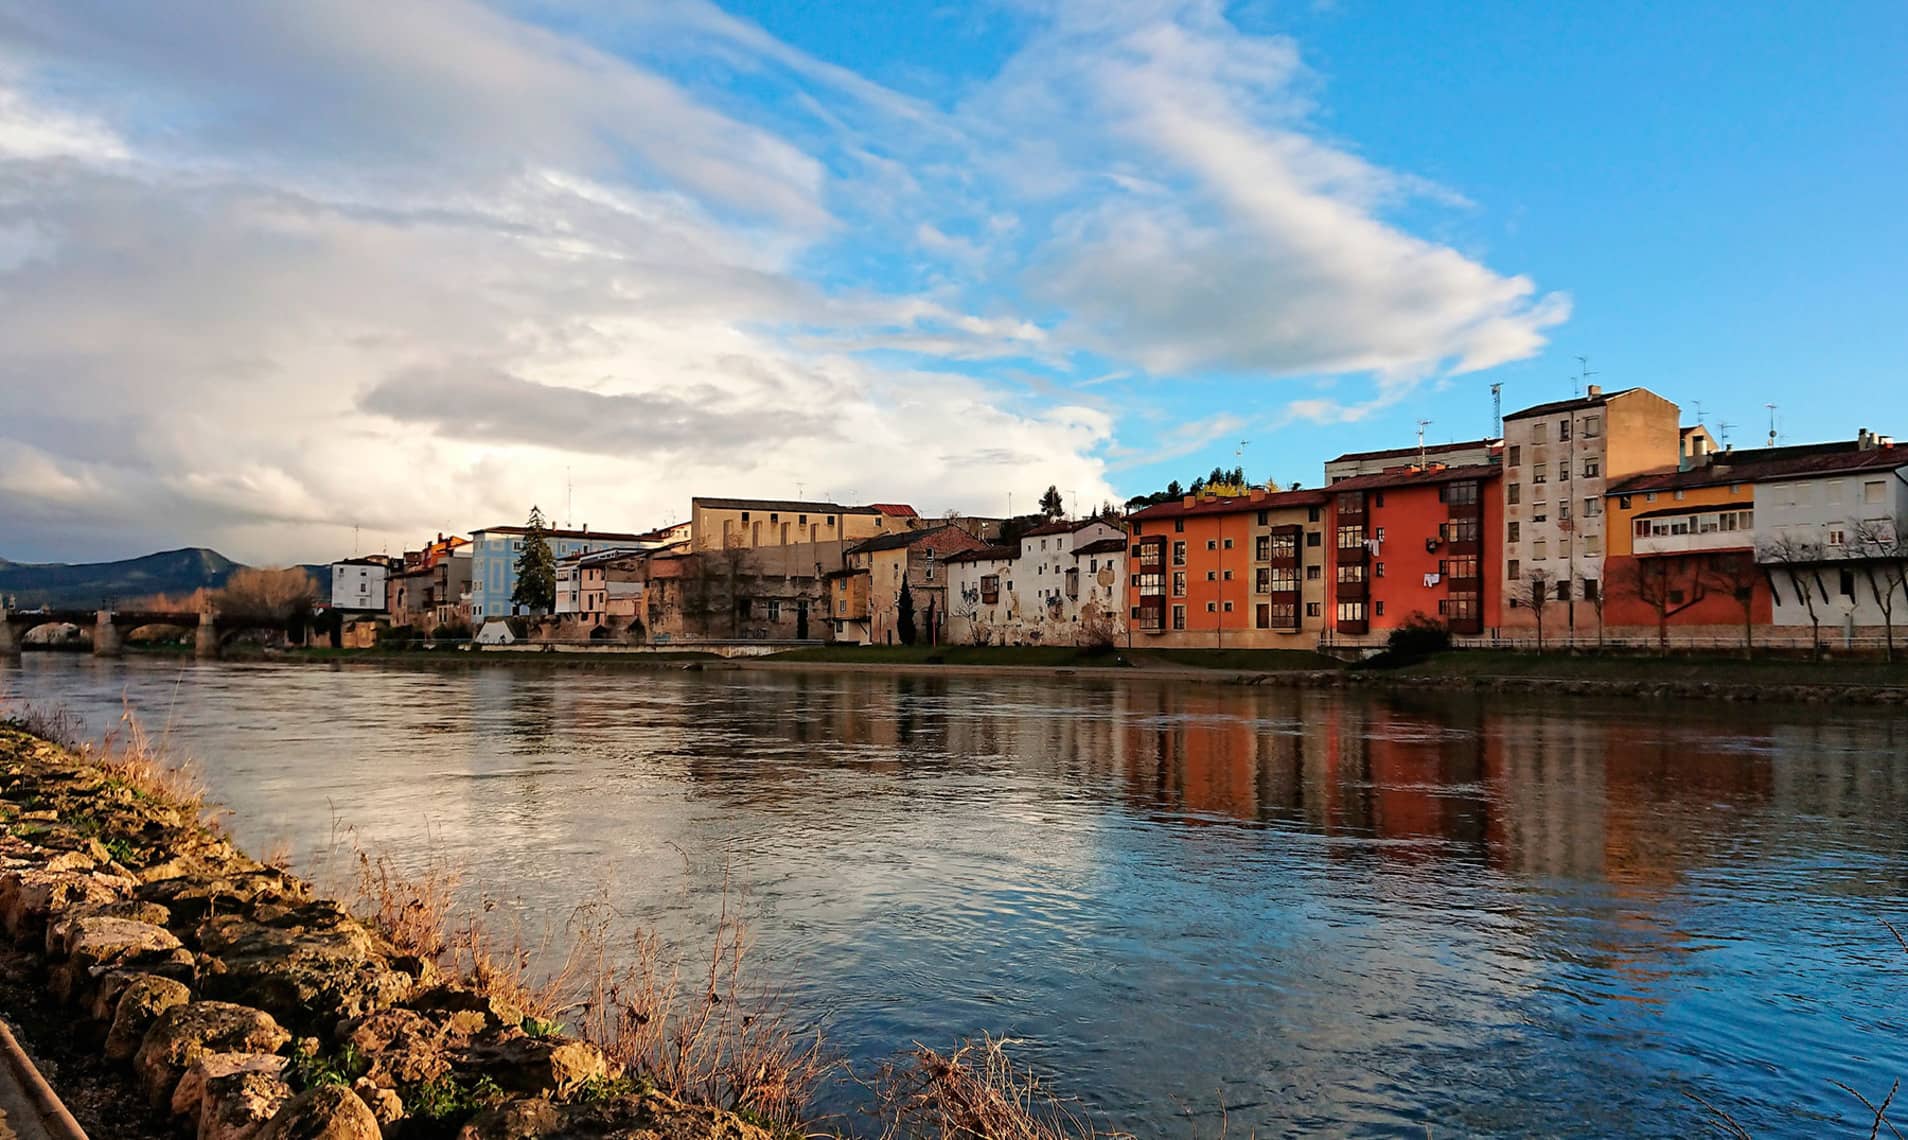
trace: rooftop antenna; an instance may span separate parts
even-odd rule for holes
[[[1067,492],[1071,505],[1071,518],[1078,518],[1077,490],[1069,488]]]
[[[805,499],[805,483],[801,481],[798,481],[798,500]]]
[[[1425,428],[1431,424],[1433,420],[1421,418],[1417,422],[1418,464],[1421,471],[1427,467],[1425,439]]]
[[[354,523],[353,559],[360,555],[360,527]]]
[[[1501,439],[1503,435],[1502,422],[1502,382],[1497,382],[1490,385],[1490,389],[1492,397],[1494,428],[1492,438]]]
[[[574,527],[573,508],[573,482],[571,476],[571,467],[566,464],[566,516],[564,526],[566,530]]]
[[[1776,424],[1776,413],[1778,405],[1772,402],[1764,404],[1769,412],[1768,446],[1772,447],[1776,446],[1778,435]]]
[[[1243,463],[1243,454],[1250,442],[1249,440],[1240,440],[1235,450],[1235,465],[1240,469],[1241,475],[1241,483],[1249,485],[1249,481],[1244,478]]]
[[[1719,421],[1720,441],[1727,450],[1730,430],[1738,425],[1725,420]]]
[[[1699,425],[1703,423],[1703,409],[1701,400],[1694,400],[1692,403],[1695,415],[1695,422]]]
[[[1580,363],[1580,372],[1573,380],[1573,393],[1580,398],[1583,394],[1583,389],[1589,377],[1600,374],[1588,369],[1588,357],[1584,355],[1576,356]]]

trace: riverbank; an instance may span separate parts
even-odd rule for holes
[[[205,1140],[464,1136],[473,1139],[579,1134],[768,1140],[793,1123],[783,1112],[793,1104],[753,1088],[738,1102],[753,1118],[668,1096],[651,1075],[620,1061],[613,1034],[607,1048],[572,1035],[544,1010],[508,946],[445,941],[441,892],[417,893],[370,859],[362,864],[380,922],[368,922],[284,870],[246,856],[215,831],[188,786],[139,746],[113,753],[77,752],[15,726],[3,725],[0,742],[0,926],[19,949],[21,984],[38,986],[63,1008],[70,1035],[150,1110],[120,1135],[175,1129]],[[758,1048],[756,1059],[770,1066],[776,1052]]]

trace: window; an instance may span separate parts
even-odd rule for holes
[[[1143,524],[1136,521],[1132,524],[1132,533],[1135,537],[1140,536],[1143,532]]]
[[[1568,461],[1559,461],[1557,465],[1558,469],[1558,479],[1560,482],[1565,481],[1569,481],[1571,477],[1571,473]]]
[[[746,511],[742,511],[740,517],[740,521],[745,522],[750,521],[750,512]]]
[[[1678,606],[1683,604],[1685,599],[1685,592],[1681,589],[1670,589],[1668,592],[1668,601],[1673,606]]]
[[[1223,570],[1223,579],[1226,581],[1231,581],[1234,577],[1234,571],[1230,569]]]
[[[1317,618],[1322,616],[1322,603],[1318,602],[1307,602],[1305,608],[1305,613],[1307,617]]]
[[[1601,499],[1596,497],[1586,497],[1583,501],[1583,516],[1587,518],[1600,516],[1601,511]]]
[[[1507,542],[1514,544],[1520,541],[1520,533],[1521,527],[1519,522],[1515,521],[1510,521],[1507,527]]]
[[[1295,592],[1299,589],[1298,572],[1295,567],[1279,567],[1259,571],[1264,587],[1260,592],[1275,592],[1286,593]]]
[[[1234,548],[1234,539],[1228,538],[1223,541],[1223,548],[1229,550]]]
[[[780,601],[772,599],[766,603],[767,611],[767,620],[772,621],[779,621],[781,616],[780,609]]]
[[[1178,571],[1172,574],[1172,595],[1178,597],[1184,597],[1186,593],[1186,572]]]
[[[1601,432],[1601,415],[1589,415],[1582,420],[1582,433],[1585,438],[1594,438],[1599,436]]]
[[[1846,546],[1846,534],[1844,529],[1840,528],[1830,528],[1827,533],[1827,539],[1828,545],[1837,547]]]
[[[1517,581],[1521,576],[1521,562],[1517,559],[1510,559],[1507,564],[1507,579],[1511,581]]]
[[[1571,504],[1567,501],[1559,502],[1559,517],[1560,521],[1568,521],[1571,517]]]
[[[1632,496],[1628,495],[1619,495],[1619,508],[1626,510],[1631,509],[1632,505]]]
[[[1531,483],[1540,485],[1548,482],[1548,477],[1546,469],[1542,467],[1533,467]]]
[[[1261,535],[1256,538],[1254,547],[1255,561],[1268,561],[1270,557],[1270,535]]]
[[[1543,443],[1547,441],[1547,425],[1541,422],[1532,425],[1531,434],[1531,439],[1533,443]]]
[[[1366,579],[1364,565],[1355,563],[1345,563],[1337,566],[1337,581],[1342,584],[1349,583],[1363,583]]]
[[[1588,556],[1600,556],[1602,552],[1600,535],[1585,535],[1583,541],[1584,553]]]
[[[1172,606],[1172,629],[1182,631],[1186,629],[1186,606],[1181,604]]]
[[[1322,532],[1318,531],[1310,531],[1306,533],[1306,546],[1309,548],[1322,548]]]
[[[1599,595],[1600,585],[1598,579],[1586,578],[1581,580],[1581,596],[1586,600],[1595,601]]]
[[[1186,566],[1187,549],[1185,540],[1173,541],[1172,548],[1172,566]]]
[[[1229,613],[1234,611],[1234,603],[1231,601],[1227,601],[1223,603],[1223,611]]]
[[[1386,537],[1385,528],[1381,526],[1374,528],[1373,535],[1374,540],[1382,544]]]
[[[1217,544],[1216,540],[1207,540],[1206,547],[1207,551],[1215,551],[1217,548]]]
[[[1271,608],[1269,604],[1261,603],[1255,607],[1255,622],[1256,628],[1265,629],[1270,627],[1270,612]]]
[[[1458,557],[1440,561],[1438,572],[1442,577],[1469,580],[1478,578],[1478,560],[1474,557]]]
[[[1511,446],[1509,449],[1509,466],[1514,468],[1521,465],[1521,446]]]
[[[1595,458],[1589,458],[1584,460],[1582,473],[1584,478],[1596,478],[1600,476],[1600,461]]]
[[[1185,527],[1185,519],[1174,519],[1174,533],[1184,533]]]
[[[1209,571],[1206,572],[1206,580],[1210,582],[1217,580],[1216,575],[1216,571]]]
[[[1507,503],[1510,505],[1517,505],[1521,503],[1521,484],[1517,483],[1511,483],[1507,485]]]
[[[1337,618],[1340,622],[1361,622],[1366,620],[1366,602],[1360,601],[1339,601],[1336,606]]]
[[[1567,578],[1556,583],[1556,600],[1561,601],[1569,601],[1571,596],[1571,584]]]
[[[1000,580],[999,575],[985,575],[980,578],[981,601],[985,604],[995,604],[999,602]],[[1137,586],[1139,582],[1139,575],[1133,575],[1133,585]]]
[[[1318,565],[1306,566],[1306,581],[1322,581],[1322,567]]]
[[[1321,517],[1321,508],[1314,506],[1308,508],[1308,521],[1316,523],[1320,521]]]
[[[1361,525],[1350,525],[1337,527],[1337,547],[1341,550],[1357,549],[1363,547],[1365,542],[1364,529]]]
[[[1537,560],[1542,560],[1548,557],[1547,540],[1543,539],[1538,539],[1533,542],[1532,557]]]
[[[1373,506],[1377,508],[1382,508],[1385,504],[1385,499],[1383,491],[1377,491],[1373,497]]]
[[[1383,600],[1379,600],[1374,603],[1373,610],[1374,615],[1380,617],[1384,616],[1385,612],[1385,604]]]
[[[1571,437],[1572,426],[1570,418],[1565,418],[1558,423],[1558,441],[1568,441]]]
[[[1870,480],[1863,483],[1862,502],[1866,504],[1878,504],[1885,501],[1886,480]]]
[[[1206,605],[1206,612],[1211,613],[1217,613],[1217,604],[1214,602],[1208,602]]]
[[[1380,578],[1385,577],[1385,563],[1381,561],[1375,564],[1374,572],[1374,576]]]
[[[1853,598],[1855,594],[1855,577],[1853,571],[1846,569],[1839,571],[1839,593],[1845,598]]]

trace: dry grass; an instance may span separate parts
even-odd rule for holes
[[[190,759],[174,759],[167,731],[153,737],[128,702],[123,705],[118,727],[97,741],[88,738],[82,719],[65,707],[22,706],[9,719],[26,731],[75,752],[81,760],[101,771],[109,780],[133,790],[138,795],[175,808],[211,827],[217,812],[208,806],[206,789]]]
[[[1007,1040],[988,1036],[963,1043],[947,1054],[917,1044],[903,1061],[886,1066],[870,1084],[885,1140],[1085,1140],[1125,1136],[1096,1124],[1075,1101],[1060,1097],[1036,1072],[1016,1065],[1006,1053]]]

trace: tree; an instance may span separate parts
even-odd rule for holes
[[[1183,498],[1185,491],[1181,484],[1177,480],[1173,480],[1168,483],[1164,493],[1171,499],[1178,499]]]
[[[1533,569],[1525,573],[1522,588],[1524,602],[1531,608],[1536,627],[1538,652],[1542,652],[1544,648],[1544,627],[1547,610],[1551,600],[1554,577],[1548,570]]]
[[[290,627],[303,624],[314,608],[317,595],[316,585],[307,571],[293,567],[281,569],[242,568],[234,571],[223,587],[211,595],[214,607],[227,618],[243,622]]]
[[[1065,507],[1063,499],[1056,485],[1050,485],[1039,500],[1039,507],[1040,513],[1050,520],[1059,519],[1065,515]]]
[[[911,646],[916,642],[918,635],[915,620],[914,601],[909,583],[904,579],[897,603],[897,633],[902,644]]]
[[[1659,653],[1665,656],[1668,652],[1667,621],[1669,615],[1680,606],[1672,583],[1671,560],[1666,558],[1631,558],[1623,567],[1621,577],[1628,592],[1639,602],[1648,607],[1656,614]]]
[[[1821,655],[1820,607],[1828,602],[1829,594],[1825,584],[1819,578],[1820,566],[1827,556],[1822,543],[1786,533],[1758,543],[1757,554],[1758,562],[1780,566],[1796,599],[1804,608],[1810,621],[1812,633],[1811,646],[1813,655]],[[1771,580],[1774,587],[1776,577],[1772,574]]]
[[[1108,499],[1102,503],[1094,515],[1094,519],[1113,525],[1119,525],[1123,518],[1123,513],[1119,506]]]
[[[1908,539],[1891,520],[1868,520],[1855,523],[1854,532],[1856,546],[1864,560],[1864,571],[1877,606],[1882,613],[1885,633],[1886,660],[1895,661],[1895,645],[1893,633],[1893,608],[1898,595],[1908,596]]]
[[[1736,602],[1740,611],[1743,626],[1745,658],[1753,658],[1753,616],[1756,585],[1764,576],[1752,553],[1719,555],[1713,558],[1705,575],[1716,589]]]
[[[1601,579],[1584,579],[1584,599],[1590,603],[1595,613],[1597,622],[1597,644],[1600,652],[1605,646],[1605,628],[1604,617],[1607,592]]]
[[[546,538],[547,521],[538,507],[533,505],[526,524],[527,530],[515,567],[517,579],[510,600],[533,613],[547,613],[555,607],[556,571],[555,560]]]

